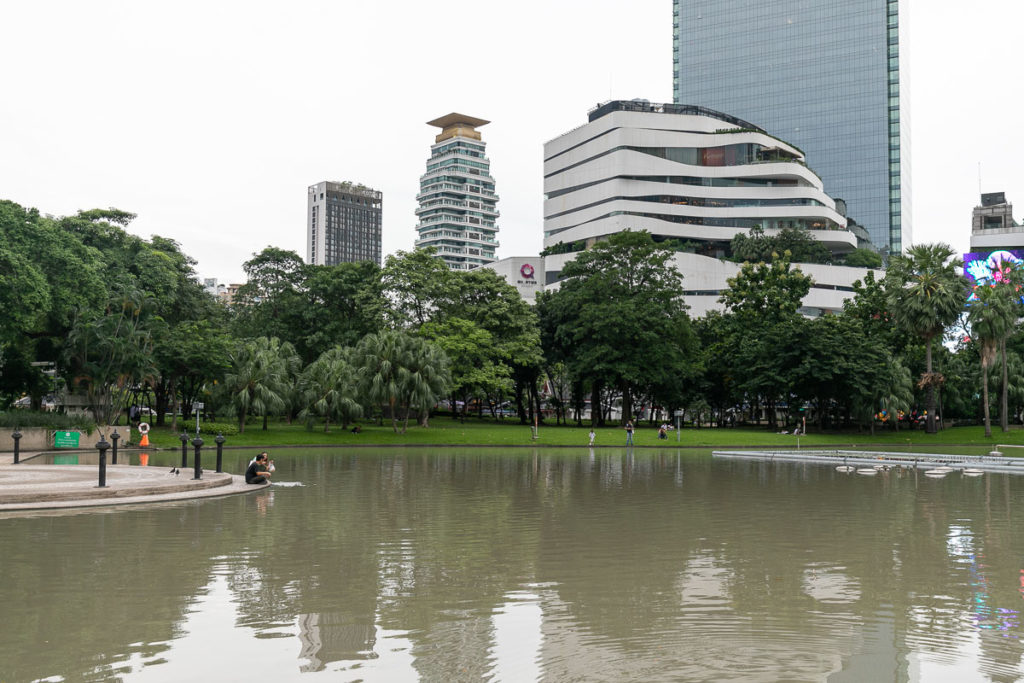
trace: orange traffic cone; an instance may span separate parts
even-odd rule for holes
[[[151,445],[148,439],[148,433],[142,433],[139,445],[141,447],[147,447]]]

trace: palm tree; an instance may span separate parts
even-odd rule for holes
[[[986,437],[991,437],[988,372],[996,355],[997,350],[1001,350],[1003,377],[1001,408],[1001,424],[1004,431],[1008,431],[1006,400],[1007,379],[1005,353],[1006,338],[1012,333],[1017,318],[1016,303],[1018,295],[1015,289],[1006,285],[992,284],[976,287],[977,301],[972,304],[969,316],[972,337],[979,345],[982,374],[983,411]]]
[[[954,322],[966,302],[966,280],[955,271],[961,262],[954,258],[955,252],[947,243],[917,245],[908,249],[906,254],[892,258],[887,275],[887,302],[898,323],[908,331],[922,338],[926,345],[926,371],[917,385],[926,389],[927,433],[936,433],[935,410],[936,399],[935,390],[943,381],[941,374],[932,372],[932,342],[937,337],[941,340],[947,327]]]
[[[421,338],[394,331],[383,331],[365,336],[356,348],[354,360],[361,394],[388,414],[392,421],[393,431],[398,433],[399,412],[403,410],[406,428],[410,411],[427,412],[447,389],[450,382],[447,356],[435,345]],[[427,425],[424,417],[422,424]]]
[[[421,426],[428,426],[430,408],[434,406],[440,396],[444,395],[451,383],[448,357],[438,346],[419,337],[407,337],[404,350],[405,371],[402,380],[402,394],[405,411],[403,433],[407,430],[410,412],[414,410],[419,413]]]
[[[397,434],[397,409],[401,393],[401,384],[400,371],[402,364],[401,333],[386,330],[378,333],[366,335],[357,346],[353,362],[356,368],[360,392],[370,403],[381,406],[382,420],[385,411],[392,420],[393,429]]]
[[[304,407],[299,414],[300,419],[310,420],[314,415],[325,418],[324,431],[328,432],[331,419],[341,423],[343,430],[354,419],[362,416],[362,407],[359,402],[355,382],[355,371],[350,362],[352,350],[338,346],[326,351],[303,371],[299,381],[300,392]]]
[[[913,398],[913,383],[910,370],[903,365],[899,358],[893,356],[887,352],[887,365],[889,372],[889,381],[885,383],[879,401],[880,407],[888,412],[897,433],[899,428],[899,412],[902,410],[909,413]]]
[[[285,397],[290,388],[289,359],[295,350],[289,342],[282,343],[276,338],[261,337],[244,342],[237,347],[231,358],[232,368],[225,379],[231,402],[239,417],[239,431],[244,433],[245,419],[250,412],[264,415],[264,429],[267,428],[267,415],[273,411],[283,411],[286,406]]]

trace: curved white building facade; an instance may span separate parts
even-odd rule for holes
[[[647,230],[659,241],[671,239],[686,243],[686,251],[678,251],[674,262],[684,277],[686,299],[695,317],[722,306],[716,301],[740,265],[726,260],[732,238],[758,225],[769,234],[787,227],[803,229],[837,255],[858,247],[858,241],[833,199],[824,192],[821,180],[806,164],[801,150],[740,119],[695,106],[650,103],[642,101],[611,101],[591,111],[588,123],[546,143],[544,150],[544,207],[545,285],[556,287],[563,265],[579,251],[612,234],[626,230]],[[815,286],[805,300],[805,312],[813,315],[840,309],[852,290],[852,282],[865,276],[867,269],[801,263],[801,269],[814,278]]]

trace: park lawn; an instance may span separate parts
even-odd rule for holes
[[[359,435],[335,426],[325,433],[321,424],[310,431],[298,423],[271,422],[267,431],[263,431],[260,424],[247,425],[245,433],[226,436],[225,447],[238,446],[326,445],[339,446],[474,445],[489,446],[587,446],[590,427],[541,425],[537,440],[532,439],[532,429],[513,419],[500,421],[471,419],[461,423],[449,417],[433,417],[428,428],[411,424],[405,433],[395,433],[387,420],[383,426],[362,423]],[[799,447],[880,447],[889,450],[934,451],[939,448],[950,452],[957,446],[963,446],[962,451],[978,454],[988,452],[997,444],[1024,444],[1024,430],[1016,428],[1005,434],[995,428],[992,438],[986,440],[982,426],[948,428],[935,435],[927,435],[922,431],[878,432],[873,436],[866,432],[830,432],[822,434],[812,433],[799,437]],[[747,447],[794,448],[798,446],[798,437],[752,428],[685,428],[678,434],[671,430],[668,440],[658,440],[656,428],[644,425],[637,428],[633,445],[646,447]],[[596,428],[595,445],[599,447],[622,447],[625,443],[625,432],[620,426]],[[150,434],[150,440],[156,448],[180,448],[180,432],[154,428]],[[214,433],[202,432],[207,447],[213,446]],[[1007,449],[1012,456],[1019,449]]]

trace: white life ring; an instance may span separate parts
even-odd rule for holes
[[[150,431],[150,427],[148,423],[143,422],[138,425],[138,430],[141,434],[145,435]]]

